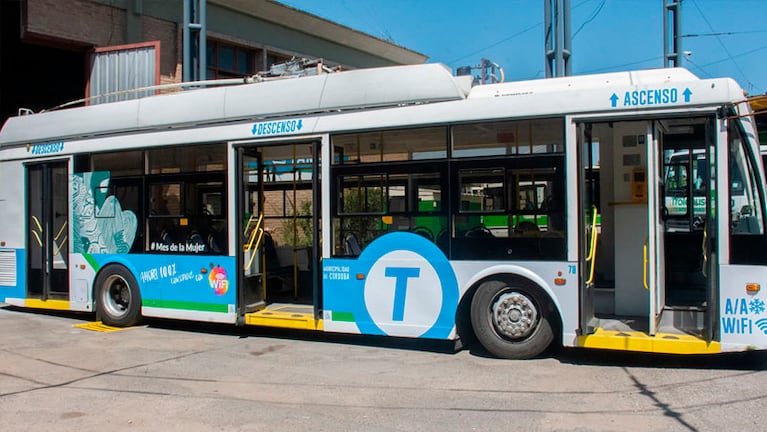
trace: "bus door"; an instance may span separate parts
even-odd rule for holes
[[[655,295],[662,289],[663,255],[654,253],[663,244],[662,229],[658,228],[657,162],[647,155],[654,155],[652,123],[647,121],[583,123],[579,125],[579,138],[581,254],[582,284],[580,298],[581,332],[586,335],[598,327],[648,332],[657,315],[655,307],[651,307],[651,292]],[[656,305],[656,296],[652,300]]]
[[[26,165],[26,206],[27,283],[28,288],[27,297],[44,300],[51,299],[68,299],[69,293],[68,278],[69,226],[68,164],[65,160],[31,164]]]
[[[240,295],[241,313],[252,312],[273,303],[295,303],[314,306],[315,315],[320,307],[319,282],[320,189],[319,170],[319,141],[283,143],[254,143],[237,147],[239,173],[238,214],[243,216],[239,223],[240,279]]]
[[[583,284],[581,291],[581,331],[588,333],[597,327],[654,334],[682,333],[708,339],[714,317],[709,306],[716,298],[716,275],[717,258],[713,247],[716,229],[716,203],[711,192],[715,189],[715,161],[714,154],[716,135],[713,118],[697,117],[643,121],[605,122],[580,125],[581,207],[581,244]]]
[[[657,123],[648,124],[647,168],[646,173],[632,169],[632,176],[641,176],[631,179],[633,194],[646,194],[648,215],[648,236],[643,249],[643,263],[644,269],[643,284],[649,295],[649,310],[648,333],[653,336],[658,332],[665,304],[666,287],[665,270],[666,265],[665,228],[663,217],[663,208],[664,204],[663,191],[664,186],[663,165],[663,138]],[[647,192],[638,192],[638,187],[645,187]],[[637,186],[644,182],[645,186]]]
[[[262,155],[257,147],[240,147],[236,149],[238,174],[238,189],[236,202],[239,210],[234,213],[237,220],[236,250],[239,256],[237,261],[240,269],[238,273],[238,310],[240,315],[263,308],[265,297],[262,280],[263,276],[263,257],[261,244],[264,240],[265,230],[263,226],[262,204],[263,198],[262,184],[263,170]]]
[[[716,129],[713,117],[657,120],[654,124],[654,132],[658,151],[656,160],[657,176],[654,191],[659,208],[655,237],[658,241],[656,249],[665,263],[664,272],[656,274],[659,289],[651,306],[656,317],[656,326],[665,332],[677,330],[711,340],[717,289],[717,255],[714,246],[717,232],[716,209],[716,149]]]

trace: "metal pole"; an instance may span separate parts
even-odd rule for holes
[[[681,27],[682,23],[681,16],[681,10],[682,0],[664,0],[664,8],[663,12],[664,16],[664,67],[681,67],[683,58],[682,53],[682,32]]]
[[[674,47],[676,54],[676,67],[683,67],[682,38],[682,25],[681,12],[682,0],[678,0],[677,3],[676,11],[674,15]]]
[[[544,0],[545,43],[546,73],[547,78],[554,76],[567,76],[572,74],[571,59],[570,0]]]
[[[563,35],[563,50],[564,72],[564,76],[568,76],[572,75],[571,56],[572,51],[571,44],[571,13],[570,0],[563,0],[563,27],[562,31]]]
[[[199,19],[198,23],[200,27],[198,35],[198,43],[199,49],[198,53],[199,69],[197,80],[203,80],[207,79],[207,59],[206,61],[207,53],[206,41],[207,37],[206,34],[207,24],[206,13],[207,5],[206,7],[207,0],[196,0],[200,3],[198,4],[199,14]]]
[[[183,48],[182,55],[183,59],[182,72],[182,79],[186,82],[191,81],[191,45],[190,41],[191,33],[190,29],[191,15],[191,0],[185,0],[183,4]]]
[[[207,75],[206,46],[206,0],[185,0],[183,15],[184,20],[183,27],[183,71],[182,73],[184,81],[197,81],[205,79]]]
[[[562,0],[556,0],[554,11],[554,17],[556,32],[555,60],[556,62],[556,76],[559,77],[564,76],[564,59],[563,46],[564,42],[563,21],[563,4]]]
[[[545,38],[545,77],[549,78],[553,76],[553,28],[551,16],[552,14],[552,9],[551,0],[544,0],[544,18],[545,26],[544,24]]]

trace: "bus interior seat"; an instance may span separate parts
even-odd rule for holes
[[[357,238],[354,233],[349,232],[345,235],[344,240],[344,251],[347,256],[359,256],[361,253],[361,247]]]
[[[276,247],[276,251],[277,261],[279,267],[292,267],[293,263],[293,248],[288,245],[281,245]]]
[[[224,248],[224,244],[225,239],[223,237],[222,233],[214,230],[208,234],[208,246],[210,250],[214,253],[219,254],[225,252]]]
[[[526,235],[524,234],[538,233],[539,229],[537,225],[530,221],[520,221],[517,225],[515,229],[515,233]]]
[[[196,230],[191,230],[185,239],[188,244],[201,245],[203,248],[203,252],[208,252],[208,244],[204,240],[202,235]]]
[[[425,238],[431,242],[435,241],[434,235],[430,229],[426,227],[417,227],[412,230],[412,233],[417,234]]]
[[[310,262],[311,264],[310,255],[311,248],[307,247],[297,249],[296,262],[299,271],[310,271],[311,269]]]
[[[443,252],[447,252],[448,248],[449,240],[449,234],[448,229],[444,228],[439,231],[436,237],[436,244]]]
[[[744,205],[740,211],[740,217],[737,221],[737,223],[734,228],[734,233],[749,234],[760,234],[760,225],[758,222],[756,217],[752,215],[752,207],[749,205]]]
[[[172,228],[165,228],[161,230],[160,239],[161,237],[161,242],[166,245],[170,245],[175,243],[175,241]]]
[[[266,264],[268,268],[274,268],[279,267],[279,264],[276,246],[271,234],[268,231],[264,231],[263,242],[263,251],[265,258]]]

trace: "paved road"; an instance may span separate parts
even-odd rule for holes
[[[754,353],[709,357],[668,357],[580,350],[560,350],[540,359],[524,361],[497,360],[468,350],[455,352],[450,343],[401,340],[215,326],[163,321],[112,333],[101,333],[72,327],[88,321],[89,316],[36,314],[0,307],[0,431],[32,430],[61,431],[225,431],[235,430],[388,431],[512,430],[517,431],[758,431],[767,429],[767,355]]]

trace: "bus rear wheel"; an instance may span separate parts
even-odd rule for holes
[[[472,300],[471,307],[471,321],[476,336],[482,346],[490,353],[500,358],[515,359],[525,359],[534,357],[542,353],[552,342],[554,338],[550,318],[551,314],[548,300],[534,284],[517,281],[487,280],[479,286]]]
[[[105,324],[120,327],[127,327],[133,325],[140,321],[141,303],[141,298],[137,283],[130,271],[120,265],[112,265],[103,269],[96,279],[96,309],[99,319]]]

